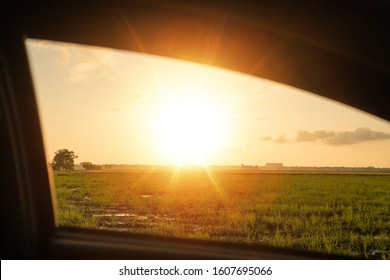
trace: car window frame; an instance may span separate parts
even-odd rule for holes
[[[324,61],[326,69],[319,73],[324,78],[311,82],[306,78],[291,80],[283,69],[268,74],[261,66],[251,71],[245,63],[237,65],[235,61],[224,62],[219,58],[215,58],[214,65],[263,77],[308,90],[315,89],[325,96],[361,108],[389,120],[389,112],[384,111],[382,99],[389,86],[389,73],[387,68],[372,61],[353,59],[356,54],[343,55],[342,47],[337,51],[327,46],[308,43],[305,36],[292,35],[283,31],[283,26],[274,28],[273,19],[252,22],[244,17],[248,12],[237,12],[236,18],[224,19],[223,14],[217,12],[222,2],[212,7],[198,7],[194,0],[187,6],[180,6],[177,1],[169,1],[165,4],[149,1],[144,2],[134,1],[93,1],[77,6],[60,1],[54,5],[21,1],[22,8],[12,3],[4,9],[10,12],[3,19],[1,50],[0,54],[1,66],[1,145],[4,155],[2,161],[2,223],[10,227],[3,231],[3,253],[9,258],[104,259],[339,259],[343,256],[254,245],[234,244],[222,242],[195,240],[85,229],[57,227],[54,192],[47,166],[32,78],[25,43],[25,38],[33,38],[76,43],[120,49],[138,51],[207,63],[212,61],[195,59],[200,56],[201,45],[192,48],[185,44],[190,53],[175,53],[165,48],[145,48],[134,36],[133,42],[111,39],[119,34],[130,34],[132,24],[138,28],[143,21],[159,13],[176,16],[180,21],[188,17],[187,25],[198,24],[206,19],[217,26],[224,20],[237,24],[237,31],[243,30],[243,37],[256,44],[256,32],[265,32],[272,42],[270,48],[277,42],[284,42],[276,54],[292,49],[294,58],[289,63],[296,61],[295,69],[305,68],[313,61]],[[360,88],[355,96],[331,92],[332,88],[325,86],[325,81],[340,82],[341,78],[329,75],[329,67],[340,68],[345,77],[353,77],[342,82],[345,87],[356,88],[355,78],[367,74],[366,82],[378,83],[375,96],[379,100],[369,102],[367,106],[362,105],[367,98]],[[94,24],[99,27],[96,32],[102,35],[90,34],[86,31]],[[147,28],[148,32],[160,26],[157,20]],[[139,29],[140,38],[147,38],[154,35],[143,34]],[[117,15],[124,18],[118,20]]]

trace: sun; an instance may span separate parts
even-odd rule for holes
[[[222,149],[226,135],[226,131],[223,119],[223,114],[218,106],[206,99],[192,98],[177,98],[165,104],[156,119],[156,141],[158,141],[161,152],[170,162],[176,165],[206,165],[214,153]]]

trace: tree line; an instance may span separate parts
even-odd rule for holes
[[[59,149],[55,154],[53,160],[49,163],[51,166],[53,170],[60,170],[69,171],[74,170],[75,163],[75,159],[79,158],[78,157],[74,152],[75,151],[70,151],[67,149]],[[96,165],[90,162],[81,162],[80,165],[87,170],[99,170],[102,168],[101,165]]]

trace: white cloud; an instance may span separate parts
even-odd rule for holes
[[[390,139],[390,133],[374,131],[369,128],[358,128],[353,131],[342,131],[338,132],[334,131],[326,131],[322,130],[312,131],[313,132],[302,130],[298,131],[296,138],[296,142],[320,142],[329,145],[341,145],[356,144],[362,142]]]
[[[262,141],[271,141],[276,144],[280,144],[287,143],[288,141],[288,140],[285,135],[282,135],[274,139],[271,136],[267,135],[268,136],[264,136],[259,139]]]

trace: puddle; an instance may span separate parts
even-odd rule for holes
[[[132,218],[139,220],[147,220],[148,218],[148,216],[134,214],[132,213],[115,213],[110,214],[106,213],[107,214],[96,214],[92,216],[95,217],[114,217],[123,218],[127,217]],[[115,222],[118,223],[120,222]]]
[[[107,214],[96,214],[92,216],[97,217],[135,217],[138,216],[134,214],[122,213],[110,214],[106,213]]]
[[[140,197],[145,198],[149,198],[154,197],[154,195],[144,194],[145,195],[140,195]],[[158,199],[162,198],[161,194],[160,196],[157,196]]]
[[[136,213],[132,211],[129,207],[121,206],[102,209],[90,209],[90,213],[96,220],[97,228],[102,229],[118,231],[133,231],[149,229],[152,227],[157,227],[158,223],[165,222],[172,222],[176,220],[176,218],[165,214],[151,213]]]
[[[104,213],[102,214],[94,214],[93,217],[127,217],[134,218],[140,220],[155,219],[155,220],[159,219],[162,220],[171,221],[175,220],[175,218],[164,215],[151,214],[141,215],[133,213]]]

